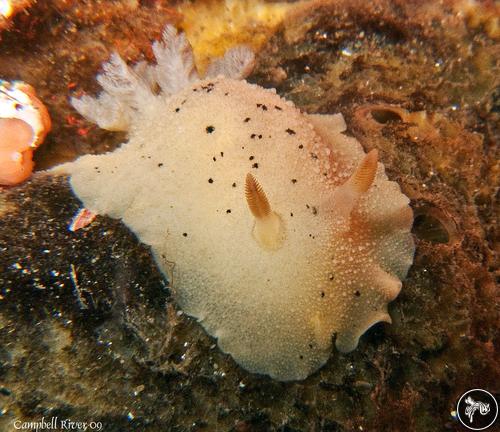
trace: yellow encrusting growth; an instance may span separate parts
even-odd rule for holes
[[[210,0],[202,2],[185,3],[178,8],[184,18],[181,25],[192,45],[195,61],[199,70],[203,72],[211,59],[221,56],[229,49],[240,44],[244,44],[256,51],[263,45],[274,30],[282,21],[288,11],[296,6],[296,4],[284,2],[275,2],[271,3],[260,0]]]

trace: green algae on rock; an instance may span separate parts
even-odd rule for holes
[[[86,156],[55,169],[71,174],[71,186],[89,210],[123,220],[154,253],[158,266],[174,280],[175,299],[183,311],[196,318],[210,334],[217,338],[219,346],[247,370],[283,380],[304,379],[330,358],[332,334],[336,334],[336,347],[345,353],[354,350],[362,333],[379,321],[391,322],[386,305],[396,297],[413,258],[414,246],[410,231],[413,219],[408,200],[397,184],[388,180],[374,150],[366,156],[357,141],[343,134],[346,127],[341,115],[306,115],[272,91],[241,81],[252,69],[253,55],[246,48],[234,48],[208,67],[205,79],[198,79],[188,41],[168,25],[162,42],[153,44],[158,66],[141,63],[131,69],[115,54],[97,79],[105,91],[96,99],[86,96],[72,103],[87,118],[110,130],[128,130],[130,140],[114,153]]]

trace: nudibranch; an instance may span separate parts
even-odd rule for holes
[[[47,109],[37,97],[34,90],[30,85],[20,82],[9,83],[0,79],[0,185],[12,185],[22,182],[30,176],[33,169],[33,152],[43,141],[51,126],[51,121]]]
[[[245,369],[284,381],[303,379],[322,366],[332,353],[332,339],[340,352],[355,350],[361,335],[376,322],[391,321],[386,305],[396,298],[413,259],[414,245],[410,230],[414,217],[407,198],[396,183],[388,180],[375,149],[366,154],[355,139],[345,134],[346,126],[342,115],[307,115],[271,90],[244,81],[255,61],[251,51],[243,47],[234,48],[210,65],[204,78],[198,77],[188,40],[168,25],[161,41],[153,45],[157,65],[140,63],[131,68],[115,53],[97,78],[104,90],[96,99],[87,96],[71,101],[76,109],[88,119],[107,129],[128,131],[129,141],[113,152],[102,155],[87,155],[56,169],[70,174],[72,188],[88,210],[122,220],[144,243],[150,246],[160,268],[172,281],[175,299],[182,310],[197,319],[224,352],[228,353]]]

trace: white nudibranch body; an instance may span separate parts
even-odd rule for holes
[[[90,211],[120,219],[150,248],[165,275],[172,277],[175,299],[182,310],[197,319],[209,334],[217,339],[219,347],[247,370],[285,381],[305,378],[325,363],[332,352],[332,338],[335,333],[337,349],[346,352],[355,348],[361,335],[377,321],[390,321],[386,305],[396,297],[413,258],[414,246],[410,230],[413,218],[408,199],[397,184],[388,180],[374,150],[366,156],[359,142],[343,133],[346,128],[342,115],[307,115],[272,91],[243,81],[253,66],[253,54],[246,48],[236,48],[215,62],[203,79],[198,78],[189,43],[171,27],[166,28],[162,42],[153,46],[158,65],[139,64],[131,68],[115,54],[97,78],[105,91],[96,99],[89,97],[73,100],[76,110],[106,129],[128,131],[129,141],[110,154],[84,156],[57,169],[70,173],[73,190]]]

